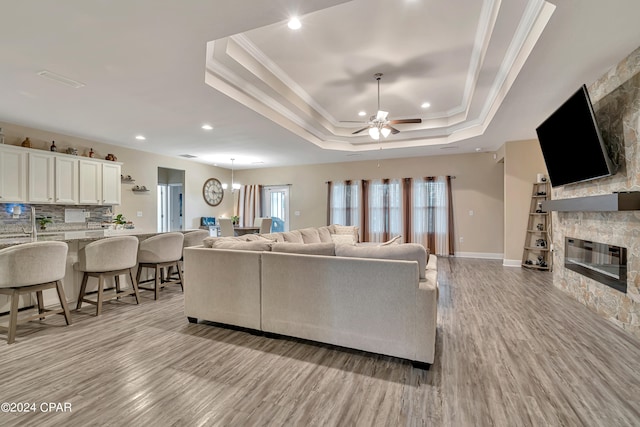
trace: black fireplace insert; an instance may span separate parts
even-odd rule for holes
[[[601,283],[609,286],[623,293],[627,293],[627,248],[568,237],[565,237],[565,268],[575,271]]]

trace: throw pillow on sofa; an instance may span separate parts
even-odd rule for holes
[[[364,246],[342,245],[336,245],[336,256],[343,257],[370,258],[395,260],[418,261],[419,275],[420,279],[425,279],[427,259],[427,251],[422,245],[414,243],[406,243],[408,244],[381,246]]]
[[[389,240],[380,244],[379,246],[385,246],[393,244],[401,244],[402,242],[402,235],[398,235]]]
[[[359,227],[355,226],[345,226],[337,224],[334,224],[331,226],[334,230],[334,234],[337,235],[353,235],[355,243],[359,242]]]
[[[334,234],[332,235],[331,236],[332,242],[337,245],[339,244],[348,245],[352,245],[352,246],[356,244],[356,242],[352,234]]]
[[[270,251],[272,246],[273,242],[265,239],[266,240],[244,241],[216,240],[213,243],[212,249],[229,249],[234,250],[257,251]]]
[[[314,255],[335,256],[335,244],[331,243],[307,243],[303,244],[297,243],[274,243],[271,248],[272,252],[293,253],[310,255]]]

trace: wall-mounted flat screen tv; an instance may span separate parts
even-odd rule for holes
[[[616,171],[616,167],[610,159],[600,132],[586,86],[584,85],[542,123],[536,130],[551,184],[554,187],[613,175]]]

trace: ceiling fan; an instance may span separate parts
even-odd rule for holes
[[[423,122],[420,118],[410,119],[388,120],[387,117],[389,113],[380,109],[380,81],[383,75],[382,73],[376,73],[373,77],[377,80],[378,108],[377,114],[371,116],[368,122],[356,122],[359,123],[368,123],[367,126],[352,133],[353,135],[358,134],[366,130],[368,130],[369,135],[375,140],[379,139],[381,134],[385,138],[389,136],[389,134],[398,134],[400,131],[391,125],[417,123]]]

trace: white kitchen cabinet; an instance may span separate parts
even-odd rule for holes
[[[0,203],[19,202],[26,202],[27,198],[27,157],[26,152],[15,148],[11,146],[0,145]]]
[[[79,204],[79,159],[60,156],[55,157],[55,202],[59,204]]]
[[[121,202],[121,165],[116,163],[102,163],[102,204],[109,205],[119,205]]]
[[[85,204],[89,205],[96,204],[101,204],[102,198],[102,163],[94,161],[80,159],[79,162],[79,204]]]
[[[54,203],[54,181],[55,177],[54,173],[55,163],[55,159],[54,155],[44,152],[28,152],[28,202],[35,203]]]

